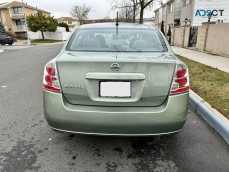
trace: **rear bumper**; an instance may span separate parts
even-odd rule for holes
[[[188,100],[189,96],[188,93],[178,95],[174,96],[170,96],[165,104],[161,106],[157,107],[104,107],[92,106],[72,105],[68,103],[63,99],[62,94],[54,93],[44,90],[43,92],[44,114],[49,125],[53,128],[57,130],[74,133],[105,135],[137,136],[152,135],[159,135],[166,134],[175,133],[181,130],[185,122],[187,117],[188,105]]]

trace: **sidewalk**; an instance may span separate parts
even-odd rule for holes
[[[229,58],[224,57],[215,55],[208,54],[206,53],[193,50],[183,48],[174,46],[172,46],[172,50],[173,50],[175,54],[182,56],[183,56],[190,59],[201,63],[218,69],[226,72],[229,73]]]
[[[27,40],[17,40],[17,42],[13,42],[15,43],[12,45],[16,45],[19,46],[17,45],[21,46],[23,45],[23,46],[27,45]]]

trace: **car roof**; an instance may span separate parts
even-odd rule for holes
[[[109,28],[114,28],[116,27],[116,23],[112,22],[108,23],[101,23],[85,24],[80,26],[79,29],[89,29],[104,28],[104,29]],[[156,27],[155,26],[151,26],[142,24],[129,23],[125,23],[121,22],[119,24],[119,28],[132,29],[156,29]]]

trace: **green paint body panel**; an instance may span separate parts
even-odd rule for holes
[[[138,136],[141,135],[156,135],[167,134],[179,131],[183,126],[186,120],[187,116],[188,106],[188,102],[189,94],[187,93],[173,96],[169,96],[165,102],[161,105],[157,107],[105,107],[93,106],[73,105],[68,103],[65,99],[62,94],[50,92],[45,90],[43,92],[44,113],[47,120],[49,124],[52,128],[68,132],[89,134],[108,135]]]
[[[112,106],[159,106],[164,103],[167,98],[169,92],[173,77],[174,70],[177,62],[173,55],[170,53],[125,53],[103,52],[65,52],[57,58],[57,63],[60,81],[62,85],[62,89],[65,99],[70,103],[76,105]],[[131,98],[126,99],[120,98],[103,98],[99,96],[99,82],[104,80],[113,81],[131,81]],[[110,67],[112,63],[117,63],[121,66],[119,71],[112,71]],[[83,89],[71,88],[65,88],[64,85],[79,85],[83,87]]]

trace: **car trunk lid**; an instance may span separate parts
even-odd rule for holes
[[[82,105],[109,106],[158,106],[164,103],[168,97],[176,63],[176,60],[174,56],[168,53],[135,53],[93,52],[65,52],[60,55],[57,61],[58,70],[64,98],[71,104]],[[106,82],[113,84],[117,82],[122,85],[129,84],[130,96],[118,97],[101,97],[101,83],[106,84]],[[118,64],[119,68],[117,71],[112,69],[111,64]]]

